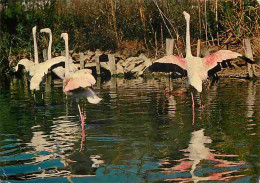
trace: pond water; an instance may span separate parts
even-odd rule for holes
[[[142,78],[129,80],[116,78],[99,84],[95,88],[102,100],[100,104],[94,105],[87,102],[83,99],[79,101],[85,115],[85,130],[81,131],[80,119],[76,101],[70,98],[66,98],[63,93],[61,83],[56,82],[52,85],[47,81],[44,88],[45,100],[45,108],[41,103],[41,94],[37,94],[38,106],[34,105],[32,93],[28,90],[27,83],[16,80],[11,83],[10,90],[0,90],[0,182],[53,182],[65,183],[76,182],[209,182],[259,182],[260,170],[260,132],[259,128],[260,118],[260,81],[252,81],[221,78],[218,84],[209,88],[205,87],[200,101],[200,95],[195,93],[195,113],[194,124],[190,89],[185,82],[178,80],[171,81],[167,78],[149,79]],[[188,88],[188,93],[173,95],[167,92],[164,96],[163,90],[166,85],[173,90],[183,87]],[[205,106],[203,111],[201,107],[201,102]]]

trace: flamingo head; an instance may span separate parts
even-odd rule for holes
[[[45,33],[49,33],[50,34],[51,33],[51,29],[47,28],[43,28],[45,29],[41,29],[40,32],[43,33],[44,32]]]
[[[186,20],[190,20],[190,14],[185,11],[183,11],[184,16]]]
[[[66,33],[62,33],[61,36],[61,38],[65,39],[63,40],[68,40],[68,34]]]
[[[33,34],[36,34],[36,26],[34,26],[32,30]]]

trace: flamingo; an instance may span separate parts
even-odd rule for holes
[[[196,57],[192,56],[191,50],[190,37],[190,16],[187,12],[183,12],[186,22],[186,57],[182,58],[178,56],[173,55],[169,55],[155,61],[154,63],[150,68],[152,71],[155,65],[154,64],[172,64],[175,66],[179,66],[176,68],[180,68],[183,70],[187,72],[188,80],[189,80],[189,84],[195,88],[198,92],[202,92],[202,82],[208,78],[208,72],[215,68],[220,63],[226,60],[234,59],[240,57],[242,57],[246,61],[250,63],[254,63],[250,59],[244,56],[239,53],[228,50],[220,50],[210,55],[203,58],[199,57]]]
[[[18,72],[20,70],[21,66],[23,67],[26,73],[28,73],[31,66],[32,66],[39,63],[38,58],[37,42],[36,39],[36,27],[35,25],[32,29],[33,38],[34,46],[34,62],[31,60],[24,58],[26,59],[21,59],[18,63],[15,68],[15,72]],[[30,79],[27,76],[28,80]]]
[[[66,33],[62,33],[60,38],[63,38],[65,42],[65,52],[66,56],[65,63],[65,77],[63,81],[63,90],[66,95],[69,95],[75,97],[77,101],[77,103],[81,97],[86,97],[89,102],[93,104],[97,104],[102,100],[95,93],[91,88],[96,82],[96,81],[91,72],[91,70],[87,69],[78,70],[75,72],[71,72],[68,67],[69,67],[69,53],[68,38],[68,34]],[[84,128],[84,116],[81,111],[81,109],[79,103],[78,103],[78,107],[81,120],[81,125],[83,130]]]
[[[202,92],[202,84],[204,80],[207,80],[208,76],[208,72],[214,69],[220,63],[226,60],[234,59],[240,57],[241,57],[246,61],[253,64],[254,62],[252,61],[248,58],[236,52],[235,52],[228,50],[220,50],[214,53],[203,58],[199,57],[194,57],[191,52],[190,35],[190,16],[187,12],[183,12],[186,22],[186,57],[182,58],[178,56],[173,55],[169,55],[155,61],[151,67],[150,65],[150,70],[156,69],[156,64],[170,64],[176,69],[180,69],[184,72],[187,72],[187,75],[189,83],[192,86],[200,93]],[[193,94],[191,91],[192,102],[193,122],[194,125],[195,111],[195,104]],[[204,106],[201,104],[202,111],[204,110]]]
[[[48,60],[52,59],[52,52],[51,54],[52,46],[52,33],[51,29],[47,28],[45,28],[40,30],[41,33],[48,33],[49,35],[48,54],[47,52],[48,58],[47,56]],[[63,66],[58,66],[60,67],[56,67],[52,69],[52,72],[56,74],[54,75],[57,75],[60,79],[64,79],[65,74],[65,70]],[[73,64],[73,60],[71,58],[69,64],[70,65],[69,68],[72,72],[76,72],[74,71],[78,70],[76,66]],[[65,62],[65,57],[63,56],[61,56],[56,59],[60,59],[61,62]]]

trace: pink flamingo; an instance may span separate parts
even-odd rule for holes
[[[208,75],[208,71],[209,71],[219,65],[217,64],[226,60],[234,59],[238,57],[242,57],[243,58],[248,62],[254,63],[251,60],[240,54],[239,53],[228,50],[220,50],[210,55],[203,58],[199,57],[196,57],[192,56],[191,50],[190,37],[190,15],[186,12],[184,11],[183,13],[185,17],[186,21],[186,53],[186,57],[182,58],[178,56],[173,55],[169,55],[155,61],[154,64],[156,63],[169,64],[173,64],[178,66],[187,71],[188,78],[190,85],[192,85],[198,92],[202,92],[202,81],[207,79]]]
[[[220,63],[226,60],[234,59],[238,57],[242,57],[244,59],[248,62],[253,63],[251,60],[240,54],[239,53],[228,50],[220,50],[210,55],[203,58],[199,57],[196,57],[192,56],[191,50],[190,37],[190,16],[187,12],[183,12],[186,22],[186,57],[182,58],[178,56],[173,55],[169,55],[157,60],[154,62],[152,66],[156,66],[154,64],[173,64],[177,69],[180,68],[183,70],[187,71],[188,81],[189,79],[189,84],[195,88],[198,92],[202,92],[202,84],[203,80],[206,80],[208,76],[208,71],[209,71],[215,68]],[[155,67],[150,67],[151,71]],[[194,108],[194,100],[193,102],[193,110]],[[193,93],[191,93],[192,97],[193,100]]]
[[[78,70],[75,72],[70,71],[69,68],[69,53],[68,38],[68,34],[66,33],[62,33],[61,36],[64,39],[65,43],[65,51],[66,55],[65,64],[65,77],[63,81],[63,90],[66,95],[70,95],[77,99],[77,103],[81,97],[86,97],[89,102],[95,104],[99,103],[102,100],[95,93],[91,88],[96,82],[96,81],[92,74],[91,75],[91,70],[87,69]],[[82,129],[84,129],[84,116],[81,111],[80,105],[78,103],[79,114],[80,114],[81,122]]]

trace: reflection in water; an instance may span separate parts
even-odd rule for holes
[[[250,130],[254,128],[251,127],[257,125],[257,124],[253,122],[253,115],[255,111],[254,109],[256,97],[256,85],[254,85],[253,81],[250,81],[248,84],[248,91],[247,104],[248,109],[247,110],[247,116],[249,121],[248,128],[246,129]],[[256,133],[251,133],[251,135],[256,135]]]
[[[57,159],[63,164],[60,164],[59,168],[53,169],[49,169],[47,172],[44,168],[41,173],[37,173],[29,176],[32,178],[40,177],[43,178],[57,176],[67,176],[67,179],[71,182],[73,182],[71,178],[74,177],[80,177],[89,176],[95,175],[95,171],[99,166],[100,164],[104,163],[100,155],[90,155],[87,159],[84,157],[85,161],[82,162],[79,157],[83,157],[77,152],[82,150],[85,139],[85,131],[81,128],[79,123],[75,119],[79,117],[75,116],[69,116],[69,110],[68,101],[66,101],[66,115],[55,118],[53,121],[49,135],[44,135],[44,132],[38,131],[33,132],[33,136],[28,146],[33,148],[35,150],[27,152],[36,155],[34,163],[38,163],[43,161],[47,161],[51,159]],[[81,137],[81,141],[80,150],[75,150],[75,144]],[[85,164],[83,173],[81,168],[78,172],[78,163]],[[40,130],[39,126],[34,126],[33,129],[36,130]],[[41,167],[38,168],[41,170]]]
[[[140,78],[132,80],[114,78],[103,83],[99,82],[99,94],[103,99],[100,105],[89,105],[84,100],[80,100],[86,120],[85,130],[81,131],[80,123],[76,103],[65,98],[62,91],[62,84],[52,86],[47,82],[45,86],[45,97],[46,107],[33,105],[32,95],[26,86],[21,82],[12,84],[10,90],[0,92],[0,179],[9,181],[31,179],[35,182],[143,182],[169,181],[192,182],[216,180],[221,181],[233,181],[250,182],[258,179],[259,165],[259,136],[258,126],[260,117],[258,112],[260,104],[257,90],[259,89],[260,83],[226,81],[222,80],[217,86],[208,91],[203,92],[203,101],[206,105],[205,112],[201,112],[197,101],[195,105],[196,123],[192,126],[192,107],[190,91],[182,95],[164,95],[163,90],[167,85],[172,90],[183,87],[181,82],[175,81],[169,86],[169,78],[150,79]],[[195,102],[200,98],[196,94]]]
[[[228,181],[233,178],[243,176],[241,175],[232,175],[239,170],[235,168],[244,166],[244,162],[237,162],[225,160],[224,158],[229,158],[231,159],[238,156],[236,155],[231,155],[215,154],[213,150],[205,146],[209,144],[213,141],[210,138],[204,135],[204,129],[192,132],[190,142],[188,148],[183,150],[185,158],[178,160],[179,164],[169,168],[163,168],[163,172],[166,173],[181,172],[185,172],[189,171],[191,175],[191,179],[190,177],[187,178],[167,179],[167,181],[174,181],[172,180],[186,182],[194,181],[192,182],[207,181]],[[161,167],[167,166],[171,163],[169,159],[164,159],[160,164]],[[209,163],[214,166],[209,170],[207,168]],[[204,162],[208,160],[210,162]]]

